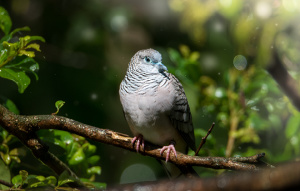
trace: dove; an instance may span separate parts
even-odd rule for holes
[[[132,57],[127,69],[126,74],[120,85],[119,91],[120,99],[125,117],[130,129],[134,136],[132,143],[135,147],[136,151],[140,152],[140,145],[144,151],[145,140],[149,142],[162,147],[160,152],[161,156],[166,151],[166,161],[169,160],[172,152],[177,158],[177,151],[187,153],[189,147],[195,151],[195,144],[194,129],[189,104],[182,85],[174,75],[168,72],[167,68],[162,62],[162,57],[160,53],[152,48],[139,51]]]

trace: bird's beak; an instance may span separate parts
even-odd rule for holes
[[[160,73],[161,72],[168,71],[167,67],[160,62],[154,64],[157,66],[157,67]]]

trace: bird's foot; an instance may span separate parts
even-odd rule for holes
[[[139,134],[139,135],[134,137],[131,142],[133,145],[133,147],[136,141],[136,150],[138,153],[140,149],[140,145],[142,145],[143,152],[145,150],[144,147],[144,142],[143,135]]]
[[[169,146],[166,146],[162,147],[161,151],[160,152],[161,155],[163,155],[163,153],[166,149],[167,150],[166,161],[167,163],[170,158],[170,154],[172,150],[174,154],[177,159],[177,153],[175,147],[175,141],[171,141]]]

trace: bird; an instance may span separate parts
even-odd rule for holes
[[[130,129],[134,136],[132,143],[136,151],[140,153],[140,145],[144,151],[145,141],[162,147],[160,152],[161,156],[166,151],[166,162],[169,161],[172,152],[177,158],[177,151],[187,154],[188,148],[196,151],[195,142],[194,129],[192,121],[192,117],[187,98],[182,85],[179,81],[173,74],[169,73],[167,68],[162,62],[162,57],[158,50],[150,49],[141,50],[134,54],[129,63],[125,76],[120,85],[119,92],[120,99],[124,115]],[[166,168],[170,177],[179,176],[180,172],[170,164]]]

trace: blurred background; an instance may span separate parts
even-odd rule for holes
[[[217,123],[200,154],[202,156],[249,156],[262,152],[266,153],[265,161],[272,164],[296,159],[300,152],[300,115],[266,70],[268,66],[272,49],[277,49],[286,67],[295,80],[299,81],[300,45],[300,0],[253,0],[249,1],[231,0],[170,0],[166,1],[156,0],[87,0],[83,1],[51,0],[0,0],[0,5],[6,9],[12,18],[13,28],[28,26],[32,29],[30,34],[45,37],[46,43],[41,43],[41,51],[36,58],[40,65],[39,80],[31,78],[32,82],[23,94],[17,93],[17,86],[11,81],[0,79],[1,95],[10,99],[16,104],[21,114],[27,115],[55,113],[55,100],[64,100],[66,104],[58,114],[90,125],[132,135],[124,118],[118,94],[119,85],[124,76],[130,59],[138,50],[152,48],[159,50],[163,57],[163,62],[168,68],[183,84],[192,112],[197,146],[213,122]],[[157,160],[111,146],[90,141],[96,148],[100,159],[97,165],[101,166],[101,175],[95,175],[95,181],[115,184],[167,178]],[[23,166],[29,173],[51,175],[52,171],[46,168],[41,172],[29,167],[32,161],[30,152],[23,160]],[[197,171],[202,177],[218,175],[222,172],[198,167]],[[63,149],[58,149],[54,143],[50,148],[61,160],[66,160]],[[21,167],[11,168],[13,174],[19,171]],[[22,37],[28,33],[19,33]]]

